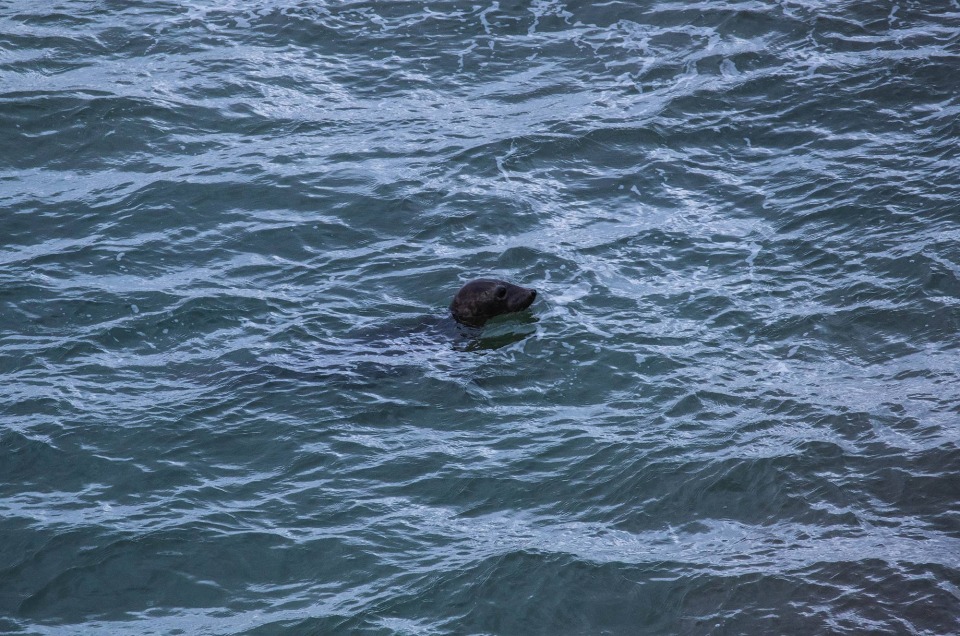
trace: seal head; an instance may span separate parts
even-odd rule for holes
[[[536,298],[537,292],[533,289],[526,288],[503,281],[490,279],[477,279],[467,283],[456,294],[450,306],[451,313],[458,322],[473,327],[480,327],[488,320],[499,315],[521,311],[530,306]]]

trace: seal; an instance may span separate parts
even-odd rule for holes
[[[521,311],[529,307],[537,296],[536,290],[515,285],[504,281],[491,279],[477,279],[467,283],[457,292],[450,306],[450,310],[456,322],[473,327],[481,327],[488,320],[499,315]]]

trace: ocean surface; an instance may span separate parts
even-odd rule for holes
[[[0,634],[251,634],[960,634],[960,2],[817,0],[685,2],[442,1],[432,2],[0,0]],[[459,285],[476,277],[496,277],[539,290],[533,307],[472,330],[455,324],[446,310]]]

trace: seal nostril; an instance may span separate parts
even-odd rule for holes
[[[537,294],[536,290],[531,290],[530,296],[531,300],[531,301],[535,299],[537,295]]]

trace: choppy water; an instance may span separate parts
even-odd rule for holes
[[[960,633],[960,6],[957,2],[350,2],[44,2],[0,1],[0,631],[18,634],[863,634]],[[477,275],[495,275],[540,290],[532,311],[496,321],[479,335],[456,329],[443,314],[458,285]]]

